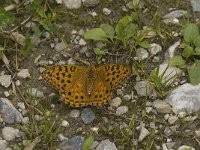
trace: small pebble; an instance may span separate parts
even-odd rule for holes
[[[138,140],[139,142],[143,141],[144,138],[150,134],[150,132],[143,126],[142,125],[140,132],[139,139]]]
[[[58,43],[56,44],[54,49],[58,52],[59,52],[63,51],[66,47],[64,43],[62,42],[60,43]]]
[[[168,120],[169,124],[174,124],[178,119],[178,117],[176,116],[169,116]]]
[[[1,75],[0,78],[0,84],[5,87],[8,88],[11,84],[11,75]]]
[[[20,129],[16,129],[11,127],[4,127],[2,130],[2,135],[5,140],[10,141],[14,140],[17,136],[18,138],[19,130]]]
[[[117,115],[121,115],[125,114],[128,110],[128,107],[126,106],[121,106],[117,108],[116,113]]]
[[[80,115],[80,110],[76,109],[75,109],[71,110],[71,111],[69,115],[70,117],[74,118],[78,118]]]
[[[25,105],[24,102],[18,102],[17,105],[18,107],[24,110],[25,109]]]
[[[106,15],[110,15],[111,14],[111,10],[107,8],[103,8],[103,13]]]
[[[69,122],[65,120],[63,120],[61,125],[64,127],[68,127],[69,126]]]
[[[21,84],[20,80],[18,80],[15,82],[16,86],[20,86]]]
[[[171,128],[170,127],[166,127],[164,131],[164,133],[166,136],[170,136],[173,132]]]
[[[113,98],[110,102],[110,106],[113,107],[119,107],[121,105],[122,99],[120,97],[117,97]]]
[[[86,109],[83,109],[81,113],[81,117],[82,121],[86,124],[88,124],[93,123],[91,122],[95,119],[95,115],[93,111],[89,108],[84,108]]]
[[[123,99],[127,101],[131,100],[132,96],[127,94],[123,96]]]
[[[5,97],[9,97],[11,95],[10,92],[6,91],[4,91],[4,95]]]
[[[31,76],[30,75],[30,74],[28,69],[24,69],[20,70],[17,74],[17,76],[22,78],[25,79]]]
[[[87,44],[86,41],[81,38],[79,41],[79,45],[83,46]]]

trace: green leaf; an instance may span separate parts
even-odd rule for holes
[[[186,46],[185,44],[184,49],[182,53],[182,56],[186,58],[188,58],[193,55],[193,48],[191,46],[187,45]]]
[[[92,29],[88,31],[84,34],[84,38],[87,39],[89,39],[97,41],[99,40],[100,41],[108,41],[106,33],[102,30],[104,29],[99,28],[95,28],[93,29]]]
[[[194,42],[194,43],[196,47],[200,47],[200,35],[198,36],[197,36]]]
[[[15,17],[12,13],[5,11],[5,9],[1,7],[0,8],[0,27],[5,28],[9,25],[10,25],[15,21]]]
[[[124,17],[120,20],[118,22],[115,29],[116,34],[118,39],[122,41],[123,41],[124,38],[126,33],[124,32],[126,27],[127,27],[128,24],[132,22],[132,18],[130,16],[126,16]]]
[[[196,38],[197,38],[198,35],[199,37],[199,30],[197,25],[193,23],[188,23],[190,24],[187,24],[184,30],[184,39],[186,42],[190,42],[194,43]]]
[[[132,23],[130,23],[124,28],[125,38],[127,39],[131,37],[132,37],[136,36],[138,27],[136,27],[138,26]]]
[[[108,37],[112,40],[113,40],[115,33],[115,31],[113,27],[107,24],[103,24],[99,27],[106,33],[107,37]]]
[[[94,48],[94,51],[96,55],[101,56],[105,55],[106,54],[105,51],[99,48]]]
[[[180,56],[174,56],[170,61],[170,65],[177,66],[181,66],[185,65],[185,60]]]
[[[195,63],[188,69],[188,72],[190,81],[192,84],[196,84],[200,83],[200,62],[199,61]]]
[[[200,56],[200,47],[196,47],[194,51],[194,55],[196,55]]]
[[[83,145],[83,150],[90,150],[92,145],[94,141],[94,138],[91,134],[85,141]]]

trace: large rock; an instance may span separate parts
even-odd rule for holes
[[[21,114],[13,105],[7,98],[0,98],[0,112],[3,118],[6,123],[11,124],[17,122],[21,122],[23,117],[22,116]]]
[[[199,84],[195,86],[191,84],[187,83],[186,83],[173,90],[171,93],[166,99],[168,103],[172,106],[172,109],[175,114],[177,114],[181,112],[186,112],[190,113],[199,111],[200,109],[200,84]]]

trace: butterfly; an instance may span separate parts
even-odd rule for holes
[[[67,104],[73,107],[94,106],[100,106],[107,103],[112,97],[112,90],[118,86],[124,79],[130,75],[131,71],[130,67],[124,65],[116,64],[107,64],[99,67],[95,67],[92,63],[87,67],[75,65],[60,65],[51,67],[47,69],[43,72],[43,79],[54,86],[59,92],[62,100]]]

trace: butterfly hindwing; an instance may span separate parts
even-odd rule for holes
[[[95,106],[99,105],[97,106],[100,106],[108,102],[112,97],[112,92],[110,88],[111,87],[109,87],[102,81],[97,79],[95,83],[96,86],[94,88],[94,92],[90,99],[91,99],[91,105]]]
[[[103,76],[102,76],[107,83],[108,84],[110,85],[111,89],[115,88],[118,84],[119,85],[129,74],[130,76],[131,70],[128,66],[115,64],[109,64],[105,65],[98,67],[98,71],[99,73],[103,73]]]
[[[61,98],[64,102],[64,103],[68,104],[73,107],[78,107],[87,106],[88,104],[88,96],[84,93],[86,93],[84,86],[85,88],[85,81],[81,79],[77,81],[71,86],[71,88],[67,91],[61,92],[60,95],[61,93]]]

